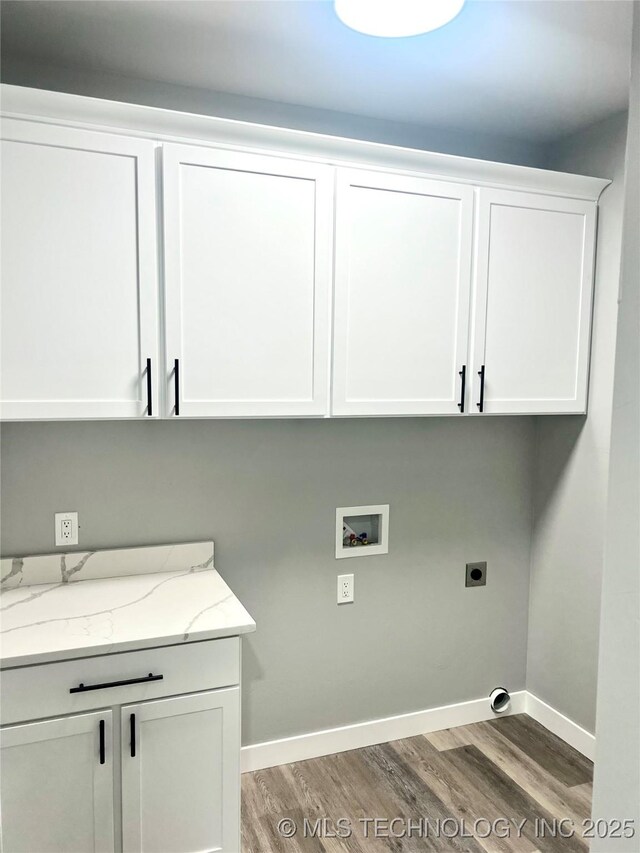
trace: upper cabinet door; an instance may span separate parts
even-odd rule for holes
[[[471,271],[473,188],[401,175],[346,169],[338,172],[336,243],[333,414],[340,415],[410,415],[451,414],[461,412],[462,372],[467,360],[469,302]]]
[[[163,149],[167,354],[170,370],[168,394],[169,414],[196,416],[310,416],[327,414],[328,404],[330,279],[331,275],[333,171],[331,167],[268,156],[168,144]]]
[[[1,364],[2,416],[9,419],[104,418],[134,417],[157,413],[158,372],[155,177],[155,145],[151,141],[6,119],[2,128],[2,281]]]
[[[478,413],[483,389],[483,412],[497,414],[581,413],[586,412],[596,218],[595,203],[526,193],[483,189],[479,191],[474,338],[474,356],[471,411]],[[484,372],[484,390],[480,378]]]

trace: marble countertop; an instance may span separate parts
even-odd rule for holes
[[[190,569],[90,579],[72,583],[62,582],[18,586],[4,591],[0,597],[0,667],[6,668],[150,647],[239,635],[256,630],[254,621],[214,568],[197,571]]]

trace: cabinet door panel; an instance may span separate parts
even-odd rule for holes
[[[21,725],[4,727],[0,732],[2,761],[1,790],[2,824],[2,849],[7,853],[82,853],[114,851],[112,718],[110,710]],[[100,721],[104,722],[104,763],[100,763]]]
[[[478,411],[479,389],[477,372],[485,365],[484,411],[488,413],[566,413],[586,411],[596,212],[594,203],[506,191],[479,190],[475,333],[474,338],[473,411]]]
[[[212,851],[239,852],[239,688],[235,687],[122,707],[122,785],[123,847],[125,853],[208,853]],[[131,714],[135,714],[135,756],[131,755]]]
[[[93,132],[13,121],[4,121],[2,145],[3,185],[2,197],[2,415],[6,418],[76,418],[131,417],[147,415],[146,358],[152,359],[152,395],[157,401],[157,301],[155,180],[155,143]]]
[[[176,358],[180,361],[180,415],[207,416],[322,415],[327,409],[330,280],[331,268],[331,199],[333,170],[326,166],[301,163],[280,158],[168,145],[164,147],[165,235],[167,299],[167,355],[171,366]],[[174,389],[171,382],[168,398],[173,401]]]
[[[341,415],[446,414],[459,412],[460,392],[459,372],[467,358],[473,195],[471,188],[418,178],[353,170],[339,171],[337,207],[333,414]]]

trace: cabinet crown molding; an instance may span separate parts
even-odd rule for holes
[[[315,160],[333,165],[355,165],[363,168],[408,170],[439,180],[450,180],[482,186],[528,191],[597,202],[610,180],[482,160],[265,125],[31,88],[1,84],[2,117],[81,127],[153,139],[160,143],[166,141],[239,148]]]

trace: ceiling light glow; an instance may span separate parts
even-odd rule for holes
[[[440,28],[457,16],[463,7],[465,0],[335,0],[335,10],[337,15],[344,24],[354,30],[369,35],[381,37],[402,37],[418,35]]]

